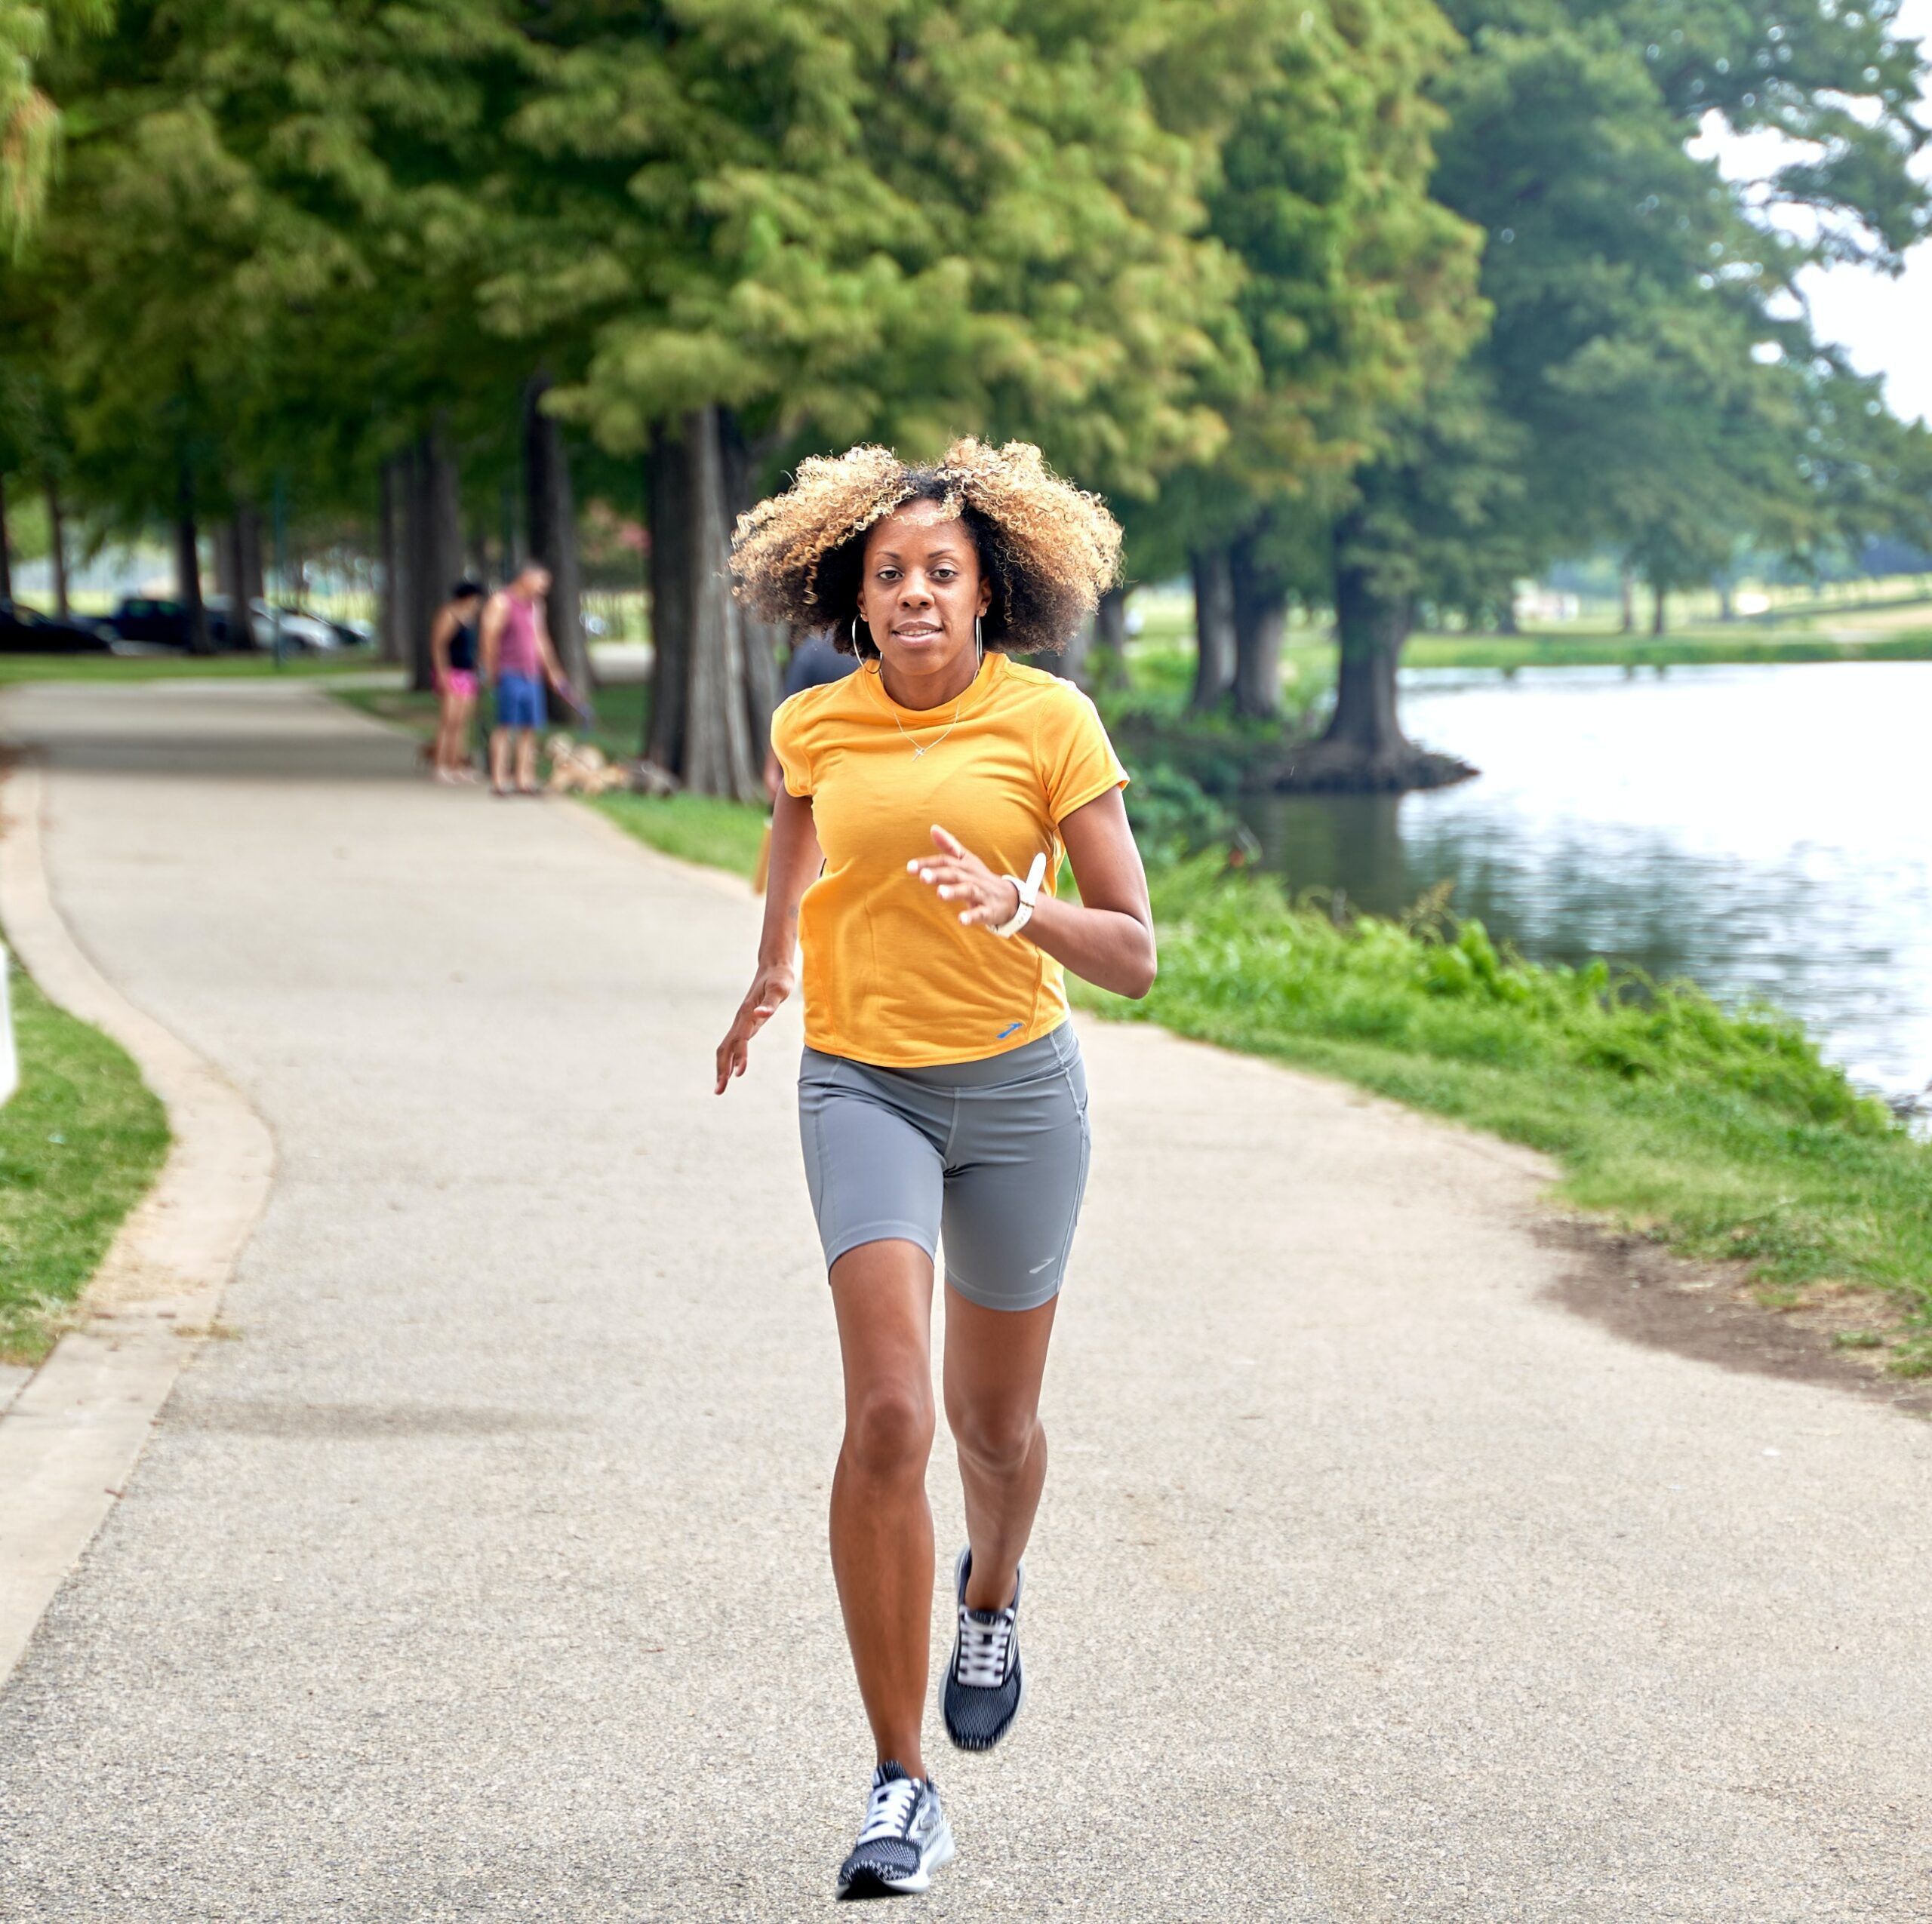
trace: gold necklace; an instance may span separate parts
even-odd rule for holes
[[[882,671],[878,677],[881,693],[888,701],[897,727],[916,760],[943,742],[956,725],[965,693],[970,692],[978,680],[979,670],[977,667],[974,681],[957,700],[953,713],[946,727],[933,742],[923,745],[915,744],[900,719],[897,705],[883,686]]]

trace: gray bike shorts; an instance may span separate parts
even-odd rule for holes
[[[1067,1024],[1010,1053],[967,1063],[912,1068],[882,1068],[806,1049],[799,1073],[799,1110],[807,1176],[828,1268],[849,1250],[876,1240],[909,1240],[934,1258],[943,1237],[946,1282],[973,1302],[996,1310],[1031,1310],[1052,1299],[1060,1288],[1088,1176],[1090,1151],[1086,1079],[1074,1029]]]

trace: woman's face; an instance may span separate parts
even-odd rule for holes
[[[866,538],[859,598],[860,617],[884,661],[899,671],[921,675],[940,669],[974,651],[974,622],[989,604],[991,585],[983,578],[972,536],[961,521],[933,501],[911,502],[874,526]]]

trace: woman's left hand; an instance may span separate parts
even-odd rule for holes
[[[1012,919],[1020,908],[1019,886],[1005,876],[994,874],[980,859],[970,853],[944,828],[934,824],[931,833],[939,853],[934,856],[915,859],[908,863],[908,870],[923,882],[936,888],[941,899],[960,903],[959,921],[968,926],[979,925],[994,930]]]

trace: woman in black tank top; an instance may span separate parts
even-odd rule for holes
[[[470,725],[477,696],[478,619],[485,592],[481,583],[466,578],[455,584],[450,599],[438,613],[431,634],[431,651],[440,706],[438,728],[433,752],[433,765],[437,779],[453,783],[475,779],[470,743]]]

